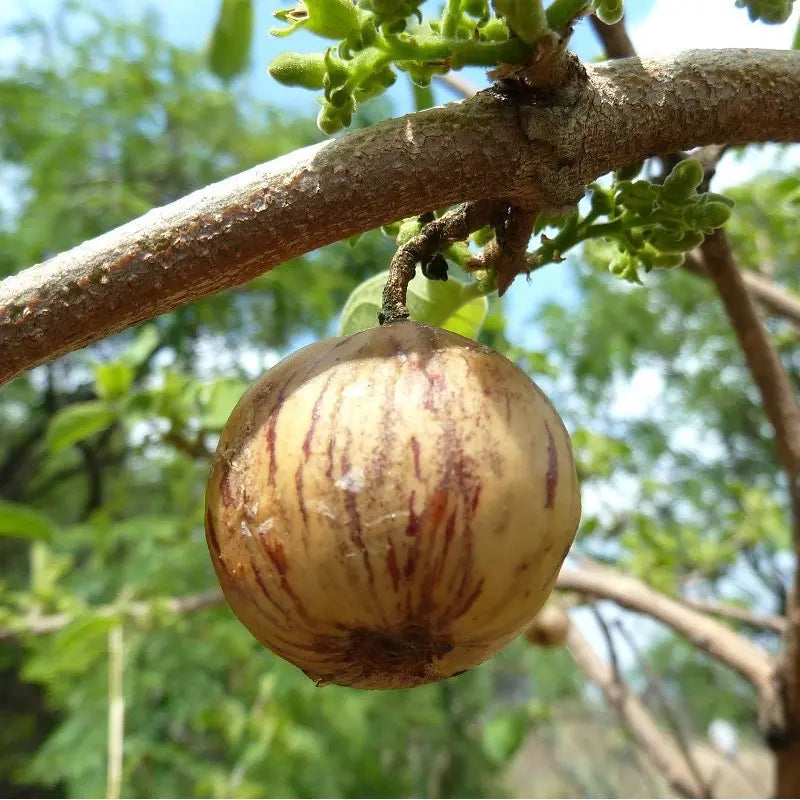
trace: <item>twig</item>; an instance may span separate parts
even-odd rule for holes
[[[705,240],[700,249],[706,270],[716,286],[747,363],[748,368],[761,395],[765,413],[775,433],[776,446],[781,465],[789,480],[792,506],[797,513],[795,521],[795,534],[800,548],[800,407],[795,389],[763,325],[737,265],[727,236],[722,232],[717,232]]]
[[[786,625],[786,619],[780,616],[756,613],[740,607],[687,598],[677,598],[681,603],[693,609],[703,613],[723,617],[745,624],[754,628],[772,631],[779,634],[784,632]]]
[[[493,269],[499,297],[505,293],[517,275],[531,271],[526,258],[527,247],[533,231],[536,215],[529,210],[511,205],[505,218],[500,224],[495,223],[495,238],[484,247],[482,253],[467,266],[470,271]]]
[[[507,206],[496,201],[485,200],[465,204],[448,212],[441,217],[430,222],[416,235],[399,247],[392,259],[383,295],[383,305],[378,319],[382,325],[409,318],[409,313],[406,304],[408,284],[414,276],[417,264],[422,263],[424,269],[445,245],[465,239],[473,232],[487,225],[496,223]]]
[[[711,786],[704,776],[694,755],[687,732],[682,721],[678,716],[667,696],[661,681],[631,635],[619,620],[615,626],[634,654],[647,680],[648,684],[653,690],[658,698],[669,727],[689,769],[694,777],[698,785],[702,787],[702,793],[704,797],[714,797]]]
[[[622,685],[622,676],[619,664],[616,647],[609,627],[599,609],[596,603],[591,603],[589,607],[605,639],[612,671],[616,682]]]
[[[771,314],[785,318],[800,330],[800,297],[770,280],[753,272],[746,270],[741,270],[741,277],[751,295]],[[702,259],[698,252],[693,251],[686,254],[684,268],[693,274],[707,279],[711,278]]]
[[[566,645],[577,665],[586,676],[600,688],[609,704],[615,711],[621,722],[638,746],[642,748],[675,792],[685,797],[702,797],[702,787],[686,767],[680,754],[667,736],[663,733],[639,698],[618,681],[611,669],[597,655],[573,623],[569,629]]]
[[[589,18],[590,23],[601,42],[609,58],[615,59],[633,57],[637,54],[626,29],[624,18],[611,26],[603,22],[593,13]]]
[[[465,98],[471,97],[478,93],[479,89],[468,81],[455,73],[450,72],[443,75],[435,76],[436,80],[461,96]]]
[[[556,585],[562,589],[577,591],[593,597],[607,599],[631,610],[651,616],[684,636],[697,647],[732,668],[748,680],[762,693],[770,693],[772,668],[768,653],[725,625],[651,588],[635,578],[607,568],[593,565],[576,569],[562,569]]]
[[[162,609],[170,614],[189,614],[222,604],[224,599],[219,589],[211,589],[201,593],[179,597],[171,597],[146,601],[134,602],[123,606],[112,604],[98,607],[87,612],[97,617],[127,616],[135,620],[145,618],[156,610]],[[12,627],[0,629],[0,641],[15,638],[23,635],[38,636],[52,633],[65,627],[77,618],[76,614],[63,613],[50,615],[32,615]]]
[[[124,664],[123,629],[121,625],[116,625],[109,631],[108,640],[109,664],[108,703],[108,752],[106,796],[110,800],[116,800],[120,797],[123,763],[124,729],[124,715],[125,711],[123,677]]]

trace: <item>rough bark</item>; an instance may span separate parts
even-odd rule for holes
[[[784,646],[773,675],[771,690],[761,694],[760,723],[776,756],[776,796],[781,797],[796,797],[800,788],[800,472],[800,409],[791,383],[760,319],[753,298],[770,312],[784,317],[797,326],[800,321],[800,302],[792,295],[759,276],[738,270],[728,237],[723,231],[719,231],[702,245],[699,253],[689,254],[684,267],[695,274],[709,277],[714,281],[755,382],[761,394],[766,414],[775,431],[780,459],[789,482],[790,505],[795,547],[795,574],[787,604],[788,610],[782,629]],[[611,59],[635,56],[635,51],[622,23],[608,27],[593,17],[593,26]]]
[[[686,797],[705,797],[704,787],[695,775],[678,748],[667,734],[660,729],[642,702],[622,681],[618,674],[598,657],[591,646],[572,623],[567,636],[566,645],[576,664],[588,679],[595,683],[602,691],[608,703],[614,710],[623,726],[676,793]]]
[[[800,140],[800,52],[753,50],[692,51],[663,61],[624,60],[586,67],[586,78],[554,98],[521,100],[485,91],[466,101],[406,116],[279,158],[179,200],[0,283],[0,384],[43,362],[222,289],[234,287],[295,256],[393,220],[467,200],[502,199],[527,207],[561,208],[578,200],[584,185],[611,170],[649,157],[703,144]]]
[[[637,579],[604,567],[592,566],[578,569],[564,568],[558,577],[557,588],[574,591],[596,598],[611,600],[621,606],[656,619],[688,639],[692,644],[733,669],[753,684],[761,694],[770,693],[772,666],[767,653],[731,628],[649,587]]]
[[[760,393],[765,413],[774,430],[777,455],[787,479],[795,555],[795,573],[788,599],[783,647],[775,669],[774,680],[777,691],[774,702],[762,704],[760,721],[777,759],[777,777],[776,794],[780,797],[797,797],[800,788],[800,406],[795,389],[760,319],[753,300],[746,287],[727,238],[721,231],[706,239],[700,249],[706,270],[714,282],[745,358],[749,370]]]

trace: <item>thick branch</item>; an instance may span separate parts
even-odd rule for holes
[[[706,239],[701,248],[705,268],[715,284],[745,357],[749,369],[761,395],[766,415],[774,430],[779,458],[790,482],[792,496],[800,495],[800,405],[790,379],[763,325],[737,265],[727,237],[723,232],[718,232]]]
[[[764,709],[769,742],[778,755],[777,792],[780,797],[795,794],[800,783],[800,773],[791,766],[800,753],[800,407],[796,391],[760,319],[752,298],[746,287],[727,238],[723,232],[718,232],[705,240],[700,249],[706,269],[714,282],[744,355],[749,370],[760,393],[765,413],[774,430],[777,453],[788,482],[795,555],[795,574],[788,602],[783,650],[778,663],[777,680],[781,702]]]
[[[718,141],[734,143],[800,140],[800,51],[694,51],[663,61],[626,60],[587,67],[587,81],[551,104],[529,103],[484,92],[466,101],[399,118],[287,155],[197,192],[0,283],[0,384],[40,363],[215,292],[240,285],[280,263],[324,245],[389,222],[467,200],[502,199],[527,207],[555,209],[576,202],[586,183],[615,168],[652,156]]]
[[[610,667],[601,660],[573,623],[568,632],[566,645],[577,665],[586,676],[601,689],[607,701],[633,739],[643,750],[676,792],[686,797],[704,797],[703,787],[687,766],[685,760],[670,738],[658,726],[642,702],[618,678]]]
[[[685,637],[694,645],[733,669],[747,679],[761,692],[768,693],[771,674],[771,664],[766,652],[722,623],[688,607],[684,604],[652,589],[637,579],[603,567],[593,566],[577,569],[563,569],[559,576],[557,584],[559,589],[576,591],[593,597],[610,600],[632,611],[645,614],[663,623]]]

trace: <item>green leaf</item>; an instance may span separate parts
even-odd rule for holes
[[[228,81],[245,70],[248,64],[252,40],[253,14],[252,0],[223,0],[212,37],[209,53],[209,63],[211,70],[223,80]]]
[[[225,425],[234,407],[247,389],[247,385],[244,381],[232,380],[221,380],[208,387],[207,400],[205,396],[205,410],[201,418],[201,423],[204,428],[219,430]]]
[[[442,322],[440,327],[469,338],[476,339],[488,312],[488,299],[484,297],[477,297],[462,306]]]
[[[146,325],[139,330],[134,340],[123,352],[120,359],[134,368],[138,367],[143,364],[157,346],[159,341],[158,331],[154,325]]]
[[[450,279],[445,282],[428,280],[419,273],[410,283],[408,288],[407,305],[413,320],[441,327],[473,338],[477,336],[488,309],[487,298],[474,296],[474,284],[469,284]],[[356,288],[347,300],[340,319],[339,335],[348,335],[377,325],[377,315],[381,305],[383,288],[389,275],[387,270],[369,279]]]
[[[110,400],[121,398],[127,394],[132,384],[134,376],[134,368],[129,364],[121,361],[103,364],[95,366],[95,383],[98,395],[103,399]]]
[[[47,434],[47,443],[51,453],[59,452],[90,436],[99,432],[106,428],[117,416],[116,411],[103,400],[98,400],[74,404],[63,409],[56,413],[50,422]]]
[[[49,539],[52,534],[53,523],[44,515],[24,505],[0,500],[0,535],[26,539]]]
[[[530,716],[526,710],[519,709],[500,714],[489,720],[483,731],[483,746],[491,760],[498,764],[503,764],[509,760],[518,749],[524,740],[531,724]]]
[[[792,45],[791,45],[793,49],[800,49],[800,21],[799,21],[793,38]]]

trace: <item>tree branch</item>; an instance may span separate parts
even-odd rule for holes
[[[786,319],[800,328],[800,297],[778,285],[769,279],[750,271],[741,270],[740,274],[745,285],[751,294],[769,313]],[[695,275],[709,279],[710,275],[699,252],[693,251],[686,254],[684,268]]]
[[[617,59],[635,57],[636,51],[626,29],[624,17],[612,26],[601,21],[596,15],[592,14],[589,18],[590,23],[606,52],[608,58]]]
[[[771,663],[767,653],[744,637],[726,626],[649,587],[641,581],[613,570],[593,565],[576,569],[563,569],[558,577],[557,588],[574,591],[597,598],[610,600],[634,612],[645,614],[661,622],[686,638],[695,646],[733,669],[752,683],[760,693],[768,693],[772,672]]]
[[[612,170],[646,158],[702,144],[800,140],[800,52],[755,50],[692,51],[661,61],[626,60],[586,66],[586,81],[550,103],[505,97],[498,91],[483,92],[468,100],[398,118],[290,154],[203,189],[0,283],[0,384],[38,364],[210,294],[243,283],[295,256],[392,221],[469,200],[500,199],[529,208],[559,209],[578,201],[585,184]]]
[[[649,689],[654,693],[661,707],[665,719],[672,733],[675,743],[695,781],[701,788],[702,797],[714,797],[711,787],[702,772],[691,746],[690,734],[685,721],[675,709],[658,675],[652,667],[649,661],[621,621],[617,621],[616,628],[628,645],[646,678]]]
[[[120,615],[136,620],[145,618],[152,613],[159,610],[179,615],[195,613],[208,608],[223,604],[224,599],[220,590],[215,588],[197,594],[146,601],[133,602],[122,606],[111,604],[88,610],[90,614],[97,617],[112,617]],[[0,641],[11,639],[21,636],[39,636],[53,633],[65,627],[77,618],[77,614],[61,613],[48,615],[31,614],[19,624],[5,628],[0,628]]]
[[[765,614],[759,614],[740,607],[684,598],[679,598],[679,601],[688,607],[705,614],[723,617],[759,629],[772,631],[779,634],[783,633],[786,627],[786,621],[783,617]]]
[[[777,754],[777,796],[790,796],[796,789],[799,776],[796,765],[800,755],[800,407],[796,391],[760,319],[752,298],[747,289],[726,235],[720,231],[707,238],[700,248],[705,268],[714,282],[745,358],[749,370],[760,393],[765,413],[774,431],[777,453],[788,483],[795,556],[795,574],[788,600],[782,652],[778,660],[776,675],[779,701],[762,708],[762,724],[767,730],[768,741]]]
[[[717,232],[705,240],[700,249],[706,271],[714,282],[745,357],[748,368],[761,395],[765,413],[775,432],[776,447],[781,464],[789,480],[794,510],[800,512],[800,410],[795,389],[760,319],[756,308],[744,282],[743,276],[737,265],[727,236],[722,232]],[[800,530],[798,530],[798,542],[800,546]]]
[[[644,705],[596,654],[593,649],[573,623],[568,632],[566,644],[576,664],[587,677],[601,689],[607,701],[617,714],[622,724],[677,793],[685,797],[703,797],[703,787],[687,767],[680,753],[668,736],[659,728]]]

